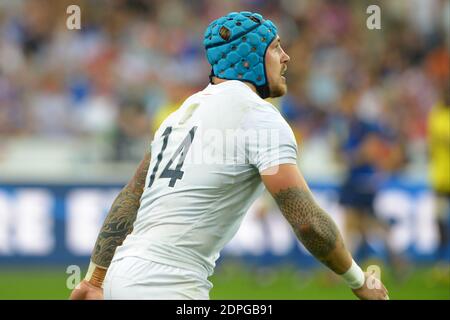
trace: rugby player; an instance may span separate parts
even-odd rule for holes
[[[326,212],[318,206],[297,166],[297,145],[291,128],[276,108],[264,99],[283,96],[287,91],[285,73],[291,58],[284,51],[275,25],[258,14],[249,12],[233,12],[210,23],[204,34],[204,43],[208,60],[212,67],[209,85],[203,90],[192,95],[164,121],[156,132],[149,152],[143,159],[134,176],[116,198],[98,236],[86,277],[72,293],[71,299],[208,299],[212,285],[207,278],[212,275],[221,250],[237,231],[244,216],[250,206],[265,188],[269,191],[298,238],[314,257],[343,278],[357,297],[363,299],[388,299],[387,291],[378,279],[372,279],[369,287],[367,279],[372,276],[364,273],[352,258],[335,223]]]

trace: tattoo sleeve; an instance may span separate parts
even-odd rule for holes
[[[108,268],[115,252],[116,247],[122,244],[125,238],[132,230],[134,221],[135,221],[138,209],[140,205],[140,199],[142,195],[150,161],[150,154],[147,154],[140,164],[135,174],[128,184],[124,187],[116,198],[105,220],[97,238],[91,258],[93,262],[102,267]]]
[[[346,269],[335,255],[336,250],[344,250],[345,258],[348,253],[345,249],[342,238],[338,229],[331,217],[316,204],[309,191],[295,187],[284,189],[273,195],[281,211],[292,227],[298,238],[303,244],[315,257],[334,271],[338,273],[343,273]]]

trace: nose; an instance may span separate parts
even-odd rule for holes
[[[290,61],[290,57],[283,49],[282,59],[282,63],[288,63]]]

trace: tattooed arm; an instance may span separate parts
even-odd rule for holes
[[[144,187],[150,161],[150,154],[147,154],[141,162],[133,177],[125,187],[121,191],[114,201],[99,233],[91,258],[91,262],[86,279],[71,293],[71,299],[95,299],[102,298],[101,287],[108,268],[112,260],[116,248],[121,245],[125,238],[132,230],[140,204],[140,200]]]
[[[274,198],[283,214],[292,227],[298,238],[309,251],[320,261],[336,273],[343,276],[356,296],[361,299],[378,299],[383,300],[388,298],[386,289],[380,280],[362,271],[353,260],[351,255],[345,247],[341,234],[331,217],[323,210],[315,202],[307,185],[296,165],[285,164],[279,166],[275,174],[261,174],[262,180],[268,190]],[[375,286],[368,287],[369,280]],[[270,168],[268,173],[274,169]]]
[[[310,253],[336,273],[342,274],[349,269],[352,263],[352,259],[350,254],[346,249],[340,233],[331,217],[323,210],[315,202],[307,185],[296,165],[281,165],[276,175],[262,175],[262,179],[268,190],[272,195],[277,203],[282,213],[292,227],[298,238],[310,252]]]
[[[114,201],[110,210],[104,222],[97,239],[92,256],[92,261],[99,266],[104,268],[108,268],[110,264],[117,246],[121,245],[127,235],[131,232],[140,203],[140,199],[143,192],[146,177],[150,161],[150,156],[148,153],[140,164],[134,176],[126,186],[122,190]]]

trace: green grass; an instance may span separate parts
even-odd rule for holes
[[[228,262],[220,265],[211,279],[214,285],[210,295],[212,299],[351,299],[355,299],[350,290],[343,284],[341,280],[322,268],[306,271],[287,265],[275,268],[248,268],[237,262]],[[67,299],[71,291],[66,288],[66,281],[68,276],[65,272],[65,267],[34,267],[22,268],[1,267],[0,272],[0,299]],[[438,269],[432,266],[414,267],[401,281],[390,272],[383,267],[382,279],[389,291],[391,299],[450,299],[450,277],[448,267]]]
[[[302,271],[295,267],[286,266],[276,269],[256,269],[252,270],[243,268],[238,265],[229,264],[222,267],[219,273],[210,279],[214,284],[211,294],[211,299],[305,299],[314,300],[343,299],[347,300],[356,298],[351,291],[343,283],[341,279],[323,268],[317,268],[308,272]],[[382,267],[383,272],[381,276],[383,282],[389,291],[390,299],[450,299],[450,271],[447,267],[443,268],[421,267],[412,269],[400,279],[392,274],[387,268]]]

